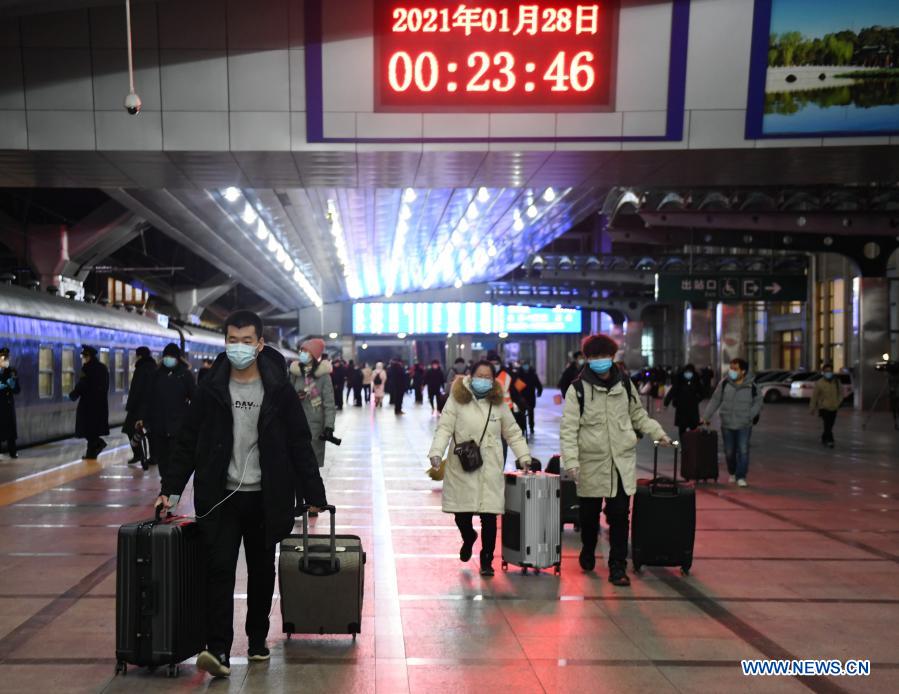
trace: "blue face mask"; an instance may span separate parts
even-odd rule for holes
[[[476,396],[482,397],[489,393],[493,386],[493,380],[488,378],[471,378],[471,387]]]
[[[730,379],[735,381],[739,378],[740,374],[737,370],[729,369],[728,372],[728,376]]]
[[[244,370],[253,364],[257,356],[256,347],[252,345],[248,345],[240,343],[228,344],[226,347],[226,354],[230,362],[238,370]]]
[[[299,360],[301,364],[306,365],[310,363],[312,358],[308,352],[302,351],[299,354]]]
[[[610,358],[603,358],[599,359],[592,359],[588,362],[591,370],[595,373],[600,374],[606,374],[611,368],[614,361]]]
[[[169,369],[174,369],[178,362],[177,358],[170,356],[165,356],[162,361],[164,366]]]
[[[685,380],[690,381],[693,379],[694,375],[695,374],[691,371],[686,371],[688,372],[684,372],[683,377],[684,375]]]
[[[525,364],[521,366],[522,371],[526,372],[529,371],[531,365]]]
[[[834,376],[833,372],[824,372],[824,378],[828,380],[832,380]]]

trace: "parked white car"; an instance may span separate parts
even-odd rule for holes
[[[814,389],[816,381],[824,376],[820,373],[814,373],[806,378],[793,380],[790,386],[789,396],[794,399],[810,399]],[[844,404],[847,400],[851,400],[853,395],[853,385],[850,373],[841,372],[834,375],[841,382],[842,398]]]
[[[794,381],[807,379],[815,373],[808,371],[794,371],[785,376],[773,381],[766,381],[759,384],[758,387],[765,403],[776,403],[791,397],[791,386]]]

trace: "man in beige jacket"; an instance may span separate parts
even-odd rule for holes
[[[810,401],[810,414],[820,416],[823,423],[823,431],[821,439],[823,445],[834,448],[833,428],[838,410],[842,402],[842,391],[841,382],[835,377],[832,364],[823,364],[822,371],[822,377],[816,381]]]
[[[566,393],[560,432],[563,466],[575,479],[577,486],[582,547],[579,559],[583,571],[592,571],[595,566],[595,554],[599,529],[599,515],[604,503],[610,536],[609,582],[621,586],[631,585],[625,569],[627,565],[630,496],[636,492],[636,454],[637,432],[671,446],[671,441],[660,424],[650,417],[640,403],[638,394],[624,373],[614,366],[613,360],[618,348],[617,343],[606,335],[590,335],[583,340],[582,348],[588,364]]]

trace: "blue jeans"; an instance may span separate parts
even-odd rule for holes
[[[730,475],[735,475],[737,479],[745,479],[748,473],[749,459],[749,446],[752,427],[748,427],[741,429],[733,429],[721,428],[728,471]]]

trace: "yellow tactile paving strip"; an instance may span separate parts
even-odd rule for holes
[[[65,464],[20,480],[0,484],[0,507],[16,503],[26,498],[46,491],[80,478],[97,473],[114,460],[114,456],[107,456],[102,463],[97,459],[86,459],[73,463]]]

